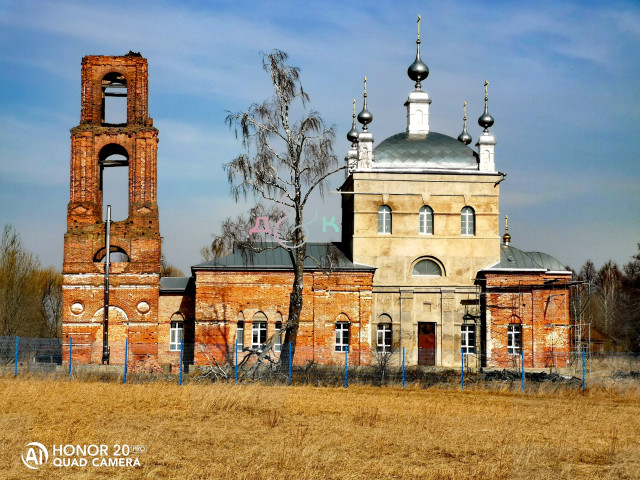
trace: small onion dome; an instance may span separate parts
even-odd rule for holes
[[[462,132],[457,138],[457,140],[466,145],[468,145],[472,142],[472,138],[468,133],[465,125]]]
[[[364,97],[363,108],[357,117],[359,123],[363,124],[363,131],[368,131],[367,125],[373,121],[373,115],[368,111],[367,106],[367,93],[366,89],[367,79],[365,76],[364,81]]]
[[[482,116],[480,116],[478,120],[478,124],[485,130],[483,131],[488,131],[488,128],[492,126],[494,123],[494,118],[488,113],[488,109],[486,105],[485,106],[485,110]]]
[[[421,89],[421,81],[427,78],[429,74],[429,69],[427,65],[421,60],[420,53],[420,41],[418,38],[417,42],[417,52],[416,57],[414,61],[408,68],[407,72],[410,79],[414,81],[417,89]]]
[[[509,234],[508,227],[508,215],[505,215],[505,233],[502,238],[504,246],[505,245],[509,245],[511,240],[511,235]]]
[[[457,140],[466,145],[470,144],[472,140],[472,137],[468,134],[467,129],[467,123],[466,104],[467,106],[466,100],[463,105],[464,112],[463,121],[463,130],[459,136],[458,135]]]
[[[359,113],[357,118],[359,122],[363,125],[363,130],[366,131],[367,129],[367,125],[372,122],[373,118],[373,116],[368,110],[366,104],[366,96],[365,98],[365,102],[363,108],[360,113]]]
[[[355,125],[355,120],[354,122],[351,129],[348,133],[347,135],[347,139],[352,143],[353,143],[357,142],[359,135],[359,133]]]
[[[489,82],[485,80],[484,88],[485,86],[485,97],[484,101],[485,105],[483,115],[478,118],[478,123],[484,130],[484,132],[488,132],[489,127],[491,127],[494,123],[493,117],[489,114],[488,109],[488,88]]]

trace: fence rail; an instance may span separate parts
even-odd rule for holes
[[[640,386],[640,354],[624,352],[597,353],[575,352],[565,368],[523,369],[524,359],[519,355],[510,368],[480,368],[461,351],[459,368],[427,367],[406,364],[405,348],[392,353],[393,362],[373,356],[367,366],[357,365],[360,361],[347,349],[334,357],[331,364],[307,361],[302,364],[294,364],[289,357],[279,358],[290,350],[284,347],[283,352],[270,352],[263,363],[255,365],[256,351],[247,348],[222,356],[200,345],[183,342],[162,352],[146,343],[112,342],[110,346],[110,365],[101,365],[97,345],[71,341],[66,343],[56,338],[0,337],[0,375],[45,375],[61,379],[92,379],[108,381],[135,382],[159,380],[183,383],[210,381],[222,381],[239,383],[254,381],[287,385],[305,384],[342,386],[346,388],[353,384],[384,385],[414,385],[426,387],[441,385],[458,388],[506,386],[514,390],[532,390],[548,385],[584,390],[597,385]],[[244,358],[252,353],[250,360]]]

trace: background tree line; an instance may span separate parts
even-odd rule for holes
[[[575,316],[579,310],[582,314],[582,322],[590,324],[593,328],[605,336],[605,349],[619,351],[640,352],[640,243],[638,243],[638,252],[631,261],[621,268],[614,262],[610,260],[597,271],[592,260],[587,260],[574,278],[586,283],[577,290],[582,294],[573,297],[574,306],[572,312]]]
[[[42,268],[38,257],[24,248],[20,236],[11,225],[4,225],[0,247],[0,336],[48,337],[61,337],[62,288],[62,273],[53,267]]]

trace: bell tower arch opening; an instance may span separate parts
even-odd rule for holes
[[[100,181],[99,186],[102,199],[102,219],[105,220],[106,210],[107,205],[112,205],[112,221],[126,220],[129,216],[129,198],[130,194],[129,175],[129,155],[126,149],[120,145],[116,144],[109,144],[101,149],[99,156],[100,174]]]
[[[127,125],[128,121],[127,116],[127,106],[128,95],[126,78],[121,74],[117,72],[111,72],[104,76],[101,83],[102,93],[102,108],[101,117],[103,126],[122,126]]]

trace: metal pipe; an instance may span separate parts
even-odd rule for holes
[[[105,260],[104,295],[104,311],[103,334],[103,341],[102,364],[109,364],[110,356],[108,341],[109,290],[110,255],[110,241],[111,219],[111,206],[107,204],[107,216],[105,226],[106,231],[105,240],[105,247],[106,251]]]

